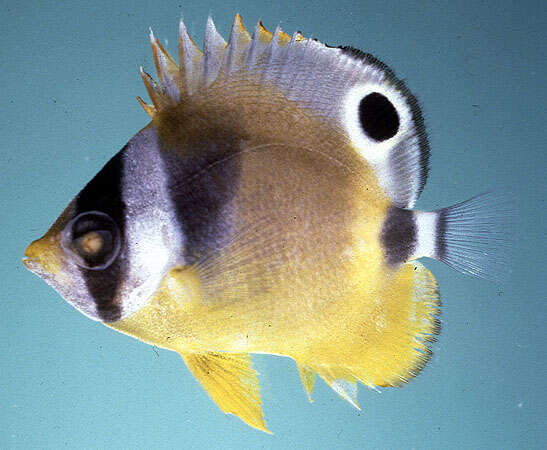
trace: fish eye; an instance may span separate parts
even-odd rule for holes
[[[377,92],[372,92],[361,99],[359,103],[359,121],[363,130],[369,138],[375,141],[380,142],[387,140],[396,135],[400,123],[399,116],[396,109],[387,97]]]
[[[104,213],[96,211],[88,211],[80,214],[73,218],[66,226],[62,233],[61,243],[63,248],[69,257],[79,266],[86,269],[95,270],[103,270],[110,266],[118,255],[121,246],[119,229],[114,221],[111,217]]]

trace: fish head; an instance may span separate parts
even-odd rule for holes
[[[144,305],[153,294],[170,267],[176,264],[180,246],[179,235],[172,228],[173,219],[162,187],[161,164],[154,158],[158,151],[153,127],[148,127],[135,135],[122,150],[118,152],[69,204],[43,237],[31,243],[25,251],[24,265],[49,284],[69,303],[91,319],[104,322],[114,322],[129,315]]]
[[[85,271],[89,273],[107,271],[119,254],[121,245],[119,229],[115,222],[106,214],[99,211],[85,212],[78,214],[76,208],[76,199],[73,199],[43,237],[32,242],[25,250],[23,262],[25,267],[48,283],[65,299],[88,317],[98,320],[100,316],[86,280]]]

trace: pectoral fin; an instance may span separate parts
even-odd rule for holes
[[[202,353],[191,353],[181,354],[188,368],[220,409],[226,413],[234,414],[249,425],[257,429],[270,433],[263,418],[257,373],[252,367],[251,358],[249,354],[239,354],[208,352]]]

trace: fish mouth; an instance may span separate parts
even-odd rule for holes
[[[30,271],[35,274],[39,276],[43,276],[44,270],[40,262],[36,257],[30,256],[27,253],[27,251],[25,251],[25,255],[22,259],[22,262],[25,267]]]
[[[27,256],[26,256],[22,258],[22,261],[25,267],[32,272],[36,272],[40,267],[40,263],[34,258]]]
[[[39,276],[43,275],[45,271],[39,256],[41,252],[43,244],[42,243],[42,239],[37,239],[39,240],[34,241],[25,249],[24,254],[22,261],[25,267],[32,272]]]
[[[23,263],[27,269],[34,273],[42,278],[49,276],[53,276],[61,270],[63,259],[62,251],[59,247],[57,236],[47,233],[45,236],[32,242],[26,249],[24,253]]]
[[[52,278],[52,274],[47,271],[39,260],[33,257],[26,256],[22,260],[25,267],[31,272],[40,278],[46,281],[46,282]]]
[[[37,259],[37,258],[34,257],[32,249],[34,243],[30,243],[32,244],[28,245],[24,252],[24,256],[22,259],[22,261],[26,268],[32,271],[34,270],[39,263]]]

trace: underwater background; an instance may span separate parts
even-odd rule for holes
[[[0,448],[280,448],[400,448],[404,449],[477,448],[538,449],[547,447],[546,389],[547,359],[545,256],[546,252],[546,139],[547,4],[543,1],[404,2],[339,0],[334,2],[180,1],[150,2],[72,1],[68,2],[2,1],[0,5],[2,115],[0,135],[2,249],[0,256]],[[330,45],[351,45],[377,56],[405,80],[422,105],[431,144],[430,178],[415,208],[433,209],[459,202],[491,188],[504,188],[516,204],[513,270],[501,285],[466,277],[435,261],[424,260],[439,282],[442,298],[442,328],[432,359],[420,375],[401,389],[385,388],[380,394],[361,386],[359,394],[360,412],[351,407],[319,380],[312,405],[308,402],[292,359],[255,355],[266,419],[273,436],[251,429],[236,417],[224,415],[206,395],[176,353],[153,348],[87,319],[20,263],[26,245],[43,234],[62,209],[124,143],[149,121],[134,96],[147,96],[137,70],[140,65],[154,74],[148,26],[175,56],[180,15],[199,46],[209,13],[226,40],[236,11],[250,30],[259,18],[270,31],[280,24],[289,35],[296,30]]]

